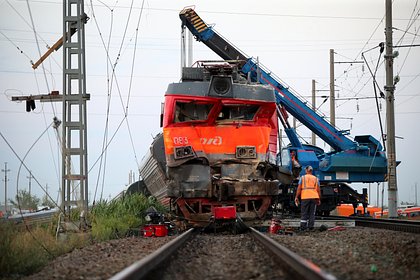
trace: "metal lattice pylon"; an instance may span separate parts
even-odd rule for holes
[[[62,145],[62,210],[69,216],[71,206],[79,206],[84,210],[88,210],[88,185],[87,152],[87,114],[86,101],[90,98],[86,93],[85,41],[85,33],[84,26],[88,18],[84,11],[84,0],[64,0],[63,9],[63,96]]]

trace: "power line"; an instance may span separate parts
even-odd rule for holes
[[[411,15],[410,16],[409,22],[407,24],[406,30],[402,31],[404,32],[402,36],[400,38],[396,44],[396,45],[400,44],[400,43],[403,39],[405,35],[406,35],[408,31],[415,22],[419,16],[420,14],[420,7],[417,12],[416,14],[416,10],[415,12],[417,6],[418,0],[416,0],[416,2]],[[392,29],[394,29],[393,26]],[[413,17],[414,15],[414,19]]]
[[[35,37],[39,37],[48,47],[48,44],[36,31],[31,25],[19,12],[9,1],[10,0],[6,0],[7,3],[15,12],[25,23],[30,29],[32,31],[35,33]],[[55,59],[53,58],[52,58],[57,65],[59,65]],[[23,1],[25,0],[21,0]]]
[[[135,44],[132,61],[132,64],[130,78],[129,89],[125,114],[128,115],[128,106],[131,94],[133,76],[134,74],[134,69],[136,53],[136,49],[138,37],[138,32],[143,11],[144,4],[144,0],[142,2],[142,8],[140,12],[138,20],[136,29]],[[138,169],[140,168],[135,148],[133,139],[128,120],[128,117],[126,121],[131,143]]]
[[[275,17],[307,18],[332,19],[364,20],[377,20],[381,18],[375,17],[371,17],[349,16],[340,16],[318,15],[292,14],[265,13],[236,12],[218,11],[210,11],[202,10],[201,13],[216,14],[241,15],[250,16]],[[179,13],[179,9],[163,8],[159,8],[149,7],[144,10],[154,11],[173,12]],[[142,10],[141,6],[133,6],[133,7],[121,5],[116,5],[112,8],[133,9]],[[38,3],[57,4],[61,4],[61,2],[41,0],[31,0],[31,2]],[[99,4],[92,5],[92,6],[109,8],[109,6],[102,2],[98,0]],[[396,18],[393,20],[398,20],[405,21],[411,19],[403,18]],[[23,1],[19,0],[17,1]]]
[[[33,65],[33,61],[21,48],[17,45],[8,37],[1,31],[0,30],[0,34],[1,34],[12,44],[17,48],[17,50],[27,58],[28,58],[28,59],[32,66]]]
[[[413,33],[406,30],[398,29],[400,28],[393,27],[394,31],[395,30],[401,31],[414,36],[416,37],[420,37],[420,35],[416,34],[418,33]],[[396,47],[398,46],[394,46],[392,47]]]
[[[32,30],[33,30],[36,43],[38,50],[39,56],[41,57],[42,55],[39,44],[34,22],[31,9],[29,4],[29,0],[26,0],[27,5],[32,25]],[[50,92],[48,81],[43,63],[41,65],[43,70],[45,81],[47,88],[47,92]]]

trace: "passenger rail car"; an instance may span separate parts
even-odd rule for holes
[[[278,136],[278,128],[276,110],[276,102],[273,90],[267,86],[249,83],[246,78],[238,75],[237,64],[233,62],[198,62],[197,67],[183,68],[182,82],[170,84],[166,92],[161,121],[163,132],[153,143],[150,154],[143,162],[140,172],[150,192],[157,195],[164,203],[165,197],[170,199],[170,207],[181,216],[193,223],[207,223],[214,213],[215,207],[226,206],[235,206],[237,214],[245,221],[264,217],[279,192],[279,183],[290,184],[292,180],[291,172],[275,165]],[[162,173],[165,177],[164,183],[161,179]]]

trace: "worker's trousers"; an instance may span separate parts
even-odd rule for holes
[[[301,220],[300,224],[301,230],[306,230],[307,228],[312,229],[314,228],[315,216],[317,199],[305,199],[301,201]]]

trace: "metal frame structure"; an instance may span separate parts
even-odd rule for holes
[[[51,101],[63,101],[62,140],[62,171],[61,206],[62,210],[66,216],[70,216],[70,210],[72,206],[77,206],[86,212],[88,208],[88,179],[87,156],[87,110],[86,101],[90,99],[90,95],[86,93],[85,35],[84,25],[89,19],[84,11],[84,0],[63,0],[63,35],[37,62],[33,64],[32,68],[36,69],[49,55],[63,46],[63,94],[60,95],[56,90],[47,94],[24,96],[18,96],[12,97],[12,101],[26,101],[26,109],[28,112],[35,109],[35,100],[39,100],[42,102]],[[55,126],[57,129],[61,122],[54,118]]]
[[[63,210],[67,215],[70,211],[71,206],[76,205],[85,210],[88,210],[88,180],[87,157],[87,112],[86,101],[90,98],[86,93],[85,39],[85,33],[84,26],[88,18],[84,11],[84,0],[65,0],[63,3],[63,89],[62,152],[62,206]],[[75,198],[77,194],[76,189],[79,189],[79,199]],[[76,36],[71,37],[74,32]]]

